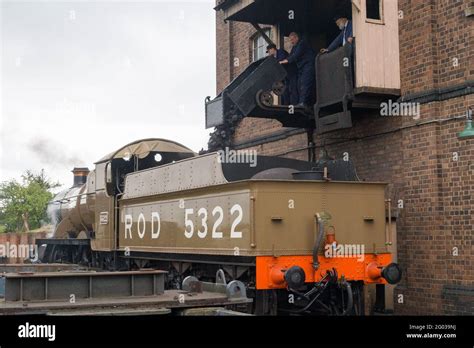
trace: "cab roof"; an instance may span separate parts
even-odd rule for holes
[[[139,158],[145,158],[151,152],[164,152],[187,153],[197,155],[195,152],[181,144],[170,140],[159,138],[149,138],[132,142],[105,156],[96,162],[94,163],[96,164],[108,161],[114,159],[118,158],[122,158],[131,156],[135,156]]]

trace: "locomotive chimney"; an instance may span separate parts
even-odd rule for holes
[[[87,167],[74,167],[72,171],[74,177],[73,186],[73,187],[80,186],[86,183],[87,177],[90,171],[89,170]]]

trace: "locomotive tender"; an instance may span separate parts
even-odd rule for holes
[[[136,269],[151,267],[168,271],[168,288],[178,288],[186,276],[215,281],[216,273],[229,280],[238,279],[246,285],[248,294],[254,299],[252,307],[245,309],[258,314],[295,313],[364,314],[364,292],[368,284],[394,284],[400,281],[401,271],[392,260],[389,250],[390,238],[386,231],[385,184],[359,182],[350,162],[328,160],[312,163],[285,158],[258,156],[256,163],[226,163],[218,152],[199,155],[182,145],[165,139],[145,139],[127,145],[99,160],[91,172],[84,168],[75,169],[75,186],[57,195],[50,204],[50,210],[57,222],[52,238],[39,242],[45,246],[43,260],[50,262],[74,262],[109,270]]]

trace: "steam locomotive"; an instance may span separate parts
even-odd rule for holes
[[[323,156],[314,163],[285,158],[258,155],[251,165],[242,161],[233,161],[218,152],[199,155],[179,143],[162,139],[144,139],[126,145],[99,160],[91,172],[86,168],[74,168],[74,186],[60,193],[50,202],[49,209],[56,225],[51,238],[40,240],[43,262],[71,262],[108,270],[124,270],[154,268],[168,271],[167,288],[179,288],[184,278],[191,276],[207,281],[215,281],[218,274],[224,281],[239,280],[245,284],[247,295],[253,298],[253,304],[243,310],[262,315],[282,313],[300,314],[359,315],[365,314],[366,288],[375,284],[379,287],[400,282],[401,271],[389,252],[390,238],[386,228],[385,184],[360,182],[350,161],[333,160]]]

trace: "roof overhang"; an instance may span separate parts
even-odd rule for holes
[[[276,24],[281,16],[281,8],[286,8],[287,2],[291,3],[285,0],[273,1],[251,0],[228,0],[216,7],[216,10],[223,10],[225,20],[272,25]],[[297,0],[293,2],[299,2]]]
[[[224,0],[215,7],[215,11],[223,11],[225,21],[232,21],[263,24],[266,25],[279,25],[283,32],[287,34],[291,31],[309,32],[314,31],[327,31],[327,27],[335,27],[332,19],[336,12],[349,12],[345,14],[350,15],[351,5],[351,0]]]

